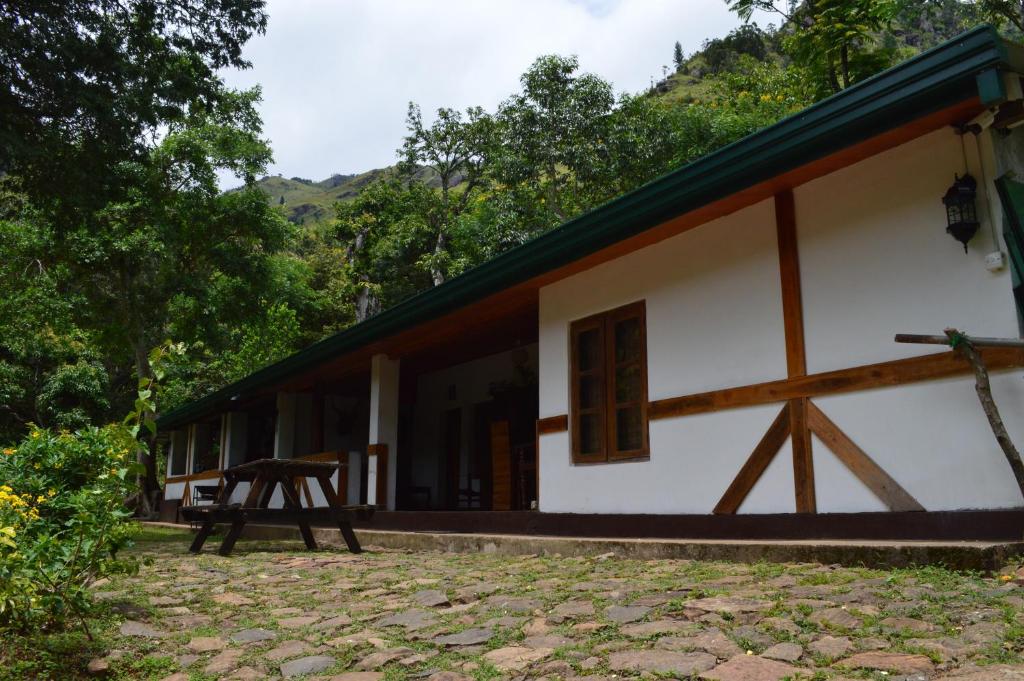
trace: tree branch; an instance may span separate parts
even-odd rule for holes
[[[1010,466],[1023,496],[1024,494],[1024,464],[1006,429],[997,406],[992,395],[988,373],[983,360],[969,337],[955,329],[949,328],[944,330],[951,346],[970,362],[975,374],[977,394],[994,435]]]

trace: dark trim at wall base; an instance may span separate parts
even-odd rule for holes
[[[801,540],[828,539],[866,540],[936,540],[1019,541],[1024,539],[1024,509],[998,510],[796,514],[682,515],[628,514],[578,514],[562,513],[465,511],[461,512],[425,511],[378,511],[372,520],[354,524],[367,529],[436,532],[514,534],[621,538],[625,537],[675,539],[778,539]]]

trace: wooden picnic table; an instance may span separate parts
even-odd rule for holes
[[[325,521],[337,525],[350,551],[360,554],[361,548],[350,523],[354,517],[369,518],[373,513],[373,506],[343,506],[331,483],[331,477],[338,468],[338,464],[279,459],[261,459],[223,470],[225,484],[217,500],[213,505],[184,507],[181,512],[186,519],[203,523],[190,548],[191,552],[198,553],[218,522],[231,524],[219,550],[220,555],[229,555],[247,521],[251,520],[296,522],[308,549],[318,548],[310,527],[310,521]],[[328,507],[302,508],[297,487],[300,480],[311,477],[316,479],[327,501]],[[240,482],[250,482],[250,489],[242,504],[228,504],[232,494]],[[276,485],[281,487],[284,503],[284,508],[268,508]]]

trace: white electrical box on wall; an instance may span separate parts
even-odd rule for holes
[[[1006,261],[1005,254],[1000,251],[995,251],[985,256],[985,265],[988,270],[994,272],[1002,270],[1006,265]]]

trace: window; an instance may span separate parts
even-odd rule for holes
[[[573,463],[595,463],[648,457],[649,453],[647,418],[647,372],[645,318],[645,303],[640,301],[629,305],[573,322],[570,327],[570,366],[571,398],[570,421]]]
[[[219,469],[220,465],[220,455],[221,433],[220,420],[210,423],[199,423],[194,427],[193,458],[193,473]]]
[[[179,430],[171,431],[170,438],[168,456],[168,475],[172,476],[185,475],[187,472],[187,458],[188,436],[187,431]]]

